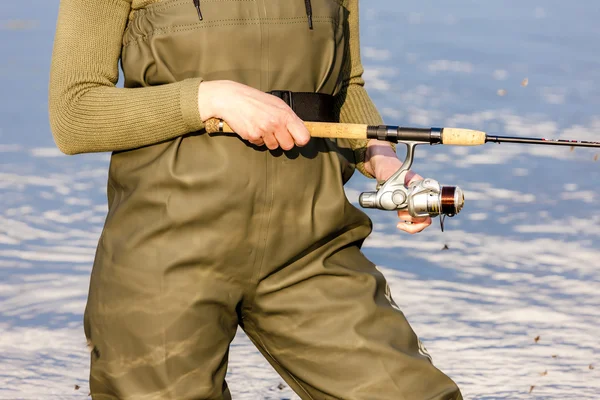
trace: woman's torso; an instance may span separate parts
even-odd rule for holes
[[[307,146],[286,152],[254,147],[235,136],[210,136],[201,131],[159,144],[112,154],[109,178],[109,214],[101,243],[106,252],[139,258],[140,252],[126,250],[139,246],[149,251],[148,257],[192,258],[200,254],[211,257],[204,262],[229,265],[244,262],[244,252],[231,253],[231,249],[256,248],[263,239],[275,250],[271,262],[282,263],[322,239],[357,225],[365,226],[357,239],[364,238],[369,232],[369,222],[365,215],[349,204],[345,197],[343,184],[353,172],[353,153],[346,144],[324,139],[312,139]],[[122,64],[127,88],[166,84],[192,77],[202,77],[206,80],[230,79],[265,91],[284,90],[336,94],[341,84],[341,73],[348,39],[344,35],[347,11],[340,2],[332,0],[311,0],[313,29],[309,29],[304,0],[200,0],[204,20],[200,21],[192,0],[168,0],[155,2],[133,12],[123,39]],[[174,248],[166,244],[176,237],[178,245]],[[149,1],[134,1],[134,9]],[[270,225],[268,233],[261,230]]]

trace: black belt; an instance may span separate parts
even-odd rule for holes
[[[334,97],[327,94],[308,92],[296,92],[275,90],[267,93],[269,93],[283,100],[303,121],[324,122],[338,122],[334,111]]]

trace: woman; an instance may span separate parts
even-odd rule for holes
[[[300,118],[318,120],[325,109],[324,119],[379,124],[381,118],[364,90],[359,56],[357,0],[101,0],[61,0],[50,82],[50,121],[57,145],[65,154],[112,151],[108,185],[109,211],[96,253],[84,323],[86,335],[92,346],[90,385],[93,399],[203,399],[230,398],[225,379],[229,345],[239,324],[266,358],[303,399],[461,399],[455,384],[433,366],[401,312],[394,305],[383,277],[359,250],[372,228],[368,217],[347,202],[342,188],[355,166],[367,175],[384,181],[401,165],[389,143],[311,139]],[[206,135],[203,122],[214,117],[224,119],[238,135]],[[430,219],[415,219],[401,212],[399,228],[413,234],[430,225]],[[124,72],[125,88],[116,88],[119,59]],[[287,102],[267,92],[283,89]]]

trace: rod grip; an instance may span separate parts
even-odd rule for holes
[[[329,138],[363,139],[367,139],[367,125],[357,124],[323,123],[324,122],[303,122],[312,137]],[[205,122],[205,129],[207,133],[216,133],[220,132],[227,133],[233,133],[233,131],[229,125],[225,122],[216,118],[211,118]]]
[[[452,145],[471,146],[475,146],[485,144],[486,140],[486,133],[481,131],[467,129],[457,128],[443,128],[442,133],[442,138],[441,143],[444,145]]]
[[[367,139],[367,125],[357,124],[334,123],[316,122],[306,122],[304,123],[310,134],[311,137],[330,138],[362,139]]]

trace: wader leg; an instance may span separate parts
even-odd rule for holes
[[[454,382],[433,366],[429,358],[420,352],[418,339],[402,313],[392,304],[385,278],[363,255],[357,246],[349,246],[332,253],[316,251],[265,277],[259,284],[252,310],[244,318],[246,332],[269,361],[295,391],[304,399],[385,400],[399,399],[412,400],[460,400],[462,396]]]
[[[90,390],[93,400],[231,399],[225,378],[229,345],[235,334],[238,321],[236,306],[241,297],[240,287],[206,268],[190,265],[170,265],[165,267],[142,262],[130,265],[116,265],[113,259],[99,248],[92,275],[90,293],[86,310],[84,324],[91,352]]]

